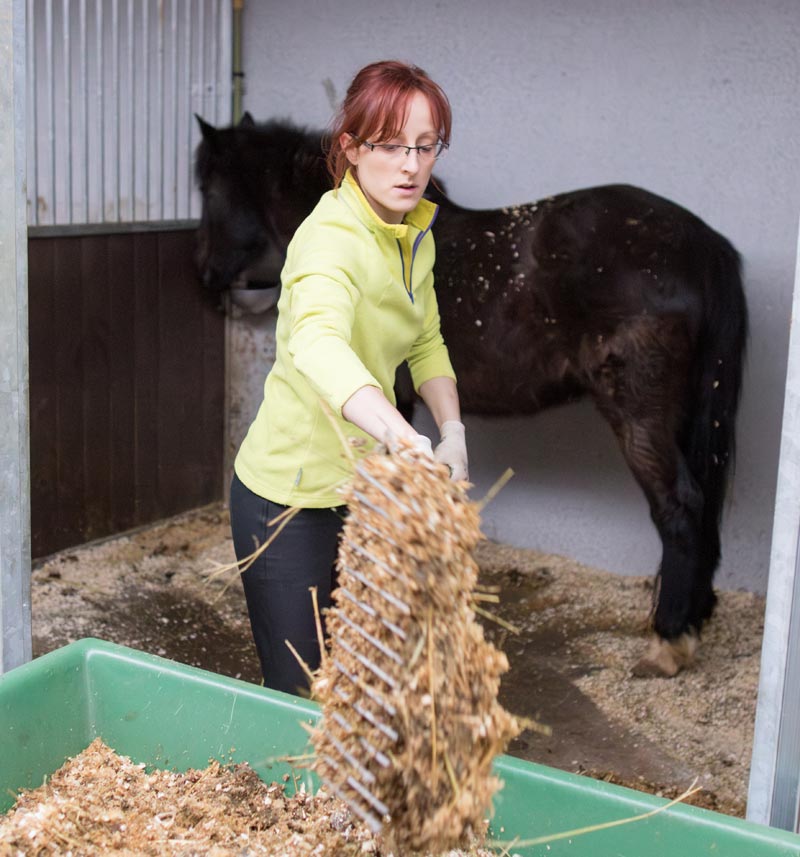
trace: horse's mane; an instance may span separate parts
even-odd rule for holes
[[[310,129],[306,126],[298,125],[286,118],[274,118],[263,122],[257,122],[248,123],[243,119],[236,128],[241,131],[247,132],[247,128],[254,134],[270,139],[275,145],[284,147],[288,150],[296,150],[299,146],[303,148],[315,149],[323,154],[328,141],[328,133],[317,129]]]
[[[248,112],[238,124],[220,128],[203,125],[203,139],[197,149],[195,161],[195,175],[201,185],[205,178],[214,173],[235,176],[251,187],[262,187],[267,172],[276,180],[292,182],[299,173],[312,180],[322,191],[328,183],[324,155],[325,133],[296,125],[287,119],[273,119],[257,124]]]
[[[245,179],[256,181],[267,151],[270,162],[276,172],[300,167],[309,174],[315,174],[318,180],[324,183],[327,173],[324,160],[328,139],[327,132],[296,124],[288,118],[273,118],[259,123],[246,111],[238,124],[211,130],[211,137],[206,137],[198,147],[195,162],[195,173],[199,183],[212,169],[219,169],[219,153],[235,151],[237,155],[235,169],[246,174],[251,170],[254,174]],[[437,204],[451,207],[455,205],[448,196],[445,183],[434,175],[428,186],[424,197]]]

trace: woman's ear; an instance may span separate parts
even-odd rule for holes
[[[340,135],[339,140],[339,144],[344,152],[350,164],[355,166],[358,162],[359,158],[359,148],[353,135],[345,132]]]

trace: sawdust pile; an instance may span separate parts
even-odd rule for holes
[[[206,769],[178,773],[158,770],[151,773],[96,740],[83,752],[70,760],[41,787],[21,793],[15,806],[0,821],[0,857],[40,857],[71,854],[92,857],[108,854],[182,857],[262,855],[277,857],[302,857],[316,855],[389,857],[369,830],[355,819],[345,805],[322,790],[315,796],[302,791],[289,795],[282,784],[262,782],[247,764],[223,766],[214,760]],[[458,852],[467,857],[492,857],[489,851]]]
[[[323,717],[312,735],[317,755],[315,770],[377,834],[383,827],[386,840],[401,853],[426,850],[438,851],[458,845],[482,829],[484,816],[500,783],[490,772],[492,760],[520,730],[516,720],[496,702],[501,675],[509,669],[506,656],[486,641],[473,609],[478,569],[471,553],[481,538],[478,506],[470,502],[461,486],[450,481],[445,467],[408,450],[398,454],[372,455],[361,461],[345,498],[349,509],[338,558],[340,587],[328,616],[329,647],[311,691],[322,707]]]

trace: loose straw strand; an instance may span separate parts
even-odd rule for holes
[[[497,847],[515,847],[527,848],[542,844],[546,844],[567,838],[573,838],[594,832],[641,821],[659,814],[684,801],[698,792],[702,791],[702,787],[696,785],[697,779],[696,777],[690,787],[681,795],[664,805],[639,815],[575,829],[556,834],[525,840],[516,839],[511,842],[503,841],[494,841],[490,844]]]
[[[333,411],[324,399],[320,399],[320,405],[323,412],[329,421],[340,442],[343,451],[351,464],[355,464],[356,458],[352,449],[341,429],[340,425],[335,418]]]
[[[514,475],[513,469],[507,468],[498,480],[492,486],[482,500],[477,503],[478,510],[481,511],[487,506]]]
[[[320,650],[320,660],[322,664],[327,657],[327,653],[325,645],[318,599],[318,587],[314,586],[309,587],[313,604],[313,607],[318,643]]]
[[[308,678],[312,683],[315,677],[314,674],[289,640],[285,639],[285,644],[296,659],[299,664]]]
[[[279,525],[266,541],[252,553],[240,560],[218,567],[205,578],[209,581],[236,569],[243,573],[252,566],[256,560],[272,543],[292,519],[302,510],[298,507],[291,507],[266,524],[271,527],[276,522],[280,521]]]

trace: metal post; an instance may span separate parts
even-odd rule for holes
[[[798,831],[798,801],[800,797],[800,576],[797,571],[800,560],[800,328],[800,236],[799,232],[782,430],[761,664],[761,668],[747,811],[749,820],[793,831]]]
[[[233,73],[233,90],[232,121],[237,124],[242,118],[243,89],[244,73],[242,65],[242,21],[244,5],[244,0],[233,0],[233,22],[232,26],[233,32],[232,53]]]
[[[26,147],[25,138],[25,38],[26,0],[13,0],[0,6],[0,674],[31,659],[29,443],[28,438],[27,241],[25,186]]]

